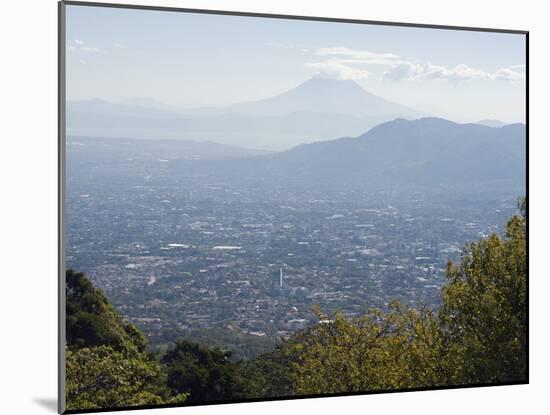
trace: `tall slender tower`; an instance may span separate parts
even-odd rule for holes
[[[283,271],[281,266],[280,270],[279,285],[281,288],[283,285]]]

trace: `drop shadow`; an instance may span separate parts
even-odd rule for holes
[[[51,398],[35,398],[34,401],[36,403],[44,408],[45,408],[52,412],[57,413],[57,399]]]

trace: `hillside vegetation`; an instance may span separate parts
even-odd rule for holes
[[[93,286],[84,274],[68,270],[66,274],[66,291],[67,303],[66,308],[67,334],[66,357],[66,397],[68,410],[148,405],[158,405],[166,403],[183,403],[188,397],[184,394],[171,394],[166,385],[165,376],[158,361],[147,353],[147,342],[142,332],[135,326],[124,320],[109,303],[101,291]]]

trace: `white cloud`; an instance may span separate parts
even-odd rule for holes
[[[490,74],[479,69],[474,68],[464,64],[457,65],[453,68],[448,68],[444,66],[432,64],[431,61],[423,65],[414,65],[415,71],[415,79],[444,80],[456,83],[462,81],[476,79],[490,79]]]
[[[85,42],[81,40],[75,38],[74,43],[76,45],[68,45],[67,49],[72,52],[78,52],[76,51],[85,52],[103,53],[105,52],[100,49],[95,47],[85,46]]]
[[[315,75],[321,77],[343,80],[355,80],[368,78],[369,74],[368,70],[355,68],[336,61],[329,61],[325,62],[305,63],[305,67],[316,69]]]
[[[398,64],[404,62],[401,56],[390,53],[379,53],[363,50],[356,50],[344,47],[331,47],[327,48],[318,48],[315,54],[318,56],[325,56],[336,57],[340,62],[345,63],[367,64],[390,65]]]
[[[116,43],[112,46],[118,49],[125,49],[125,46],[121,44],[117,43]]]
[[[459,64],[452,68],[433,64],[430,62],[423,64],[419,64],[407,62],[390,68],[384,72],[383,77],[385,79],[394,81],[407,80],[413,81],[418,80],[435,80],[448,81],[454,83],[475,79],[482,80],[502,80],[514,82],[525,79],[525,73],[511,68],[502,68],[492,73],[463,64]]]
[[[525,80],[526,76],[525,69],[525,65],[516,65],[505,68],[502,68],[496,71],[493,75],[493,79],[500,80],[515,82]]]
[[[394,81],[407,80],[411,80],[416,78],[421,69],[420,65],[416,65],[409,62],[406,62],[392,67],[383,73],[383,78]]]
[[[345,47],[324,47],[316,50],[314,55],[327,58],[326,62],[319,62],[312,64],[305,64],[305,66],[317,69],[323,73],[335,75],[343,79],[357,79],[364,78],[370,74],[364,67],[374,65],[386,67],[381,76],[384,79],[394,81],[414,81],[425,80],[444,81],[454,83],[471,80],[501,80],[515,82],[525,79],[525,65],[516,65],[499,69],[494,72],[490,72],[464,64],[459,64],[453,67],[448,67],[428,62],[420,63],[393,53],[383,53],[353,49]]]
[[[520,70],[524,72],[525,72],[526,66],[525,64],[519,64],[517,65],[513,65],[508,67],[509,69]]]

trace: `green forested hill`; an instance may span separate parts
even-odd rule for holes
[[[146,352],[147,343],[144,336],[138,328],[124,320],[109,303],[101,291],[93,286],[84,274],[68,270],[66,276],[67,315],[66,378],[67,409],[109,408],[142,405],[156,405],[166,403],[183,403],[186,398],[186,394],[172,394],[165,386],[165,377],[158,362]]]
[[[84,274],[68,270],[66,274],[66,292],[67,302],[66,306],[67,344],[69,348],[93,347],[103,345],[107,345],[118,351],[144,352],[146,348],[146,341],[142,333],[133,325],[125,321],[114,309],[100,290],[94,287]]]

